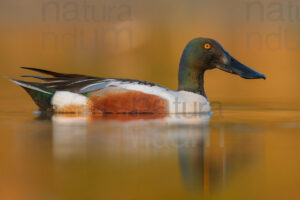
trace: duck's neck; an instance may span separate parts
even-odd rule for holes
[[[201,69],[193,60],[186,52],[184,52],[181,58],[179,67],[178,78],[178,90],[181,90],[193,92],[201,95],[205,97],[206,97],[206,94],[204,88],[204,74],[205,70]]]

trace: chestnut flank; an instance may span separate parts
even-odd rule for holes
[[[129,113],[150,114],[163,114],[168,112],[168,104],[166,100],[162,98],[155,95],[147,94],[142,92],[136,91],[124,91],[120,92],[116,92],[108,93],[102,96],[90,96],[89,108],[92,113]]]

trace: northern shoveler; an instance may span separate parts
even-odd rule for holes
[[[190,41],[185,48],[180,61],[178,77],[178,90],[174,91],[150,82],[128,79],[104,78],[75,74],[58,73],[41,69],[26,67],[22,68],[42,73],[52,76],[50,77],[27,75],[21,77],[30,77],[39,79],[45,81],[40,83],[36,82],[30,82],[13,79],[10,80],[21,86],[27,91],[41,111],[49,111],[65,113],[167,113],[197,113],[210,111],[210,105],[205,93],[204,86],[204,71],[217,68],[230,73],[235,74],[247,79],[256,79],[261,78],[266,79],[264,75],[244,65],[231,56],[217,41],[207,38],[197,38]]]

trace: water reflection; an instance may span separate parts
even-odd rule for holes
[[[34,115],[14,114],[6,115],[6,120],[0,121],[2,129],[0,136],[0,154],[1,170],[0,187],[4,188],[0,193],[1,199],[30,199],[44,199],[50,195],[50,199],[212,199],[274,199],[278,199],[278,194],[281,199],[291,194],[298,200],[300,179],[298,171],[300,164],[299,155],[300,149],[298,144],[300,139],[299,128],[299,111],[268,111],[252,110],[242,111],[224,110],[221,117],[215,114],[192,119],[178,118],[174,120],[171,115],[168,119],[144,119],[140,116],[130,116],[134,119],[109,116],[105,116],[94,118],[75,116],[65,116],[57,115],[36,120]]]
[[[138,116],[129,118],[126,116],[104,116],[95,118],[61,115],[56,115],[52,117],[53,133],[53,154],[57,165],[60,165],[60,161],[74,159],[81,157],[87,159],[94,155],[102,155],[103,157],[115,160],[125,157],[127,162],[136,166],[136,158],[140,163],[144,160],[155,159],[159,162],[161,156],[166,159],[175,156],[177,157],[177,165],[183,185],[188,193],[195,194],[202,196],[209,196],[222,190],[236,174],[260,160],[264,146],[263,142],[253,139],[253,133],[257,134],[263,131],[263,129],[244,124],[238,124],[216,123],[210,126],[210,115],[196,115],[192,117],[180,116],[170,116],[164,119],[149,119],[149,116]],[[231,140],[236,137],[238,140]]]
[[[84,117],[71,117],[73,118],[65,117],[54,117],[52,118],[53,122],[53,153],[56,159],[57,158],[63,158],[68,157],[74,154],[80,155],[81,154],[85,154],[86,144],[87,131],[86,122],[86,118]]]
[[[204,114],[202,115],[196,115],[188,117],[184,115],[174,115],[158,119],[150,115],[139,115],[135,116],[125,115],[89,116],[56,115],[52,116],[53,134],[53,149],[55,158],[62,158],[73,154],[76,155],[85,151],[87,145],[92,148],[98,151],[104,151],[110,153],[114,152],[116,148],[120,148],[124,152],[131,152],[134,154],[138,151],[151,153],[163,149],[174,149],[186,147],[194,147],[198,140],[202,138],[205,132],[209,134],[208,130],[208,126],[210,118],[210,114]]]
[[[263,131],[262,129],[240,124],[236,125],[232,124],[216,124],[211,127],[211,133],[207,132],[203,132],[206,137],[198,138],[196,148],[179,148],[179,162],[184,182],[187,189],[191,192],[200,194],[204,196],[209,196],[213,194],[221,192],[224,187],[229,184],[236,174],[242,172],[244,168],[250,167],[261,159],[261,154],[264,148],[264,144],[263,142],[251,139],[252,135],[242,135],[246,133],[255,134]],[[238,141],[232,141],[232,133],[242,134]]]

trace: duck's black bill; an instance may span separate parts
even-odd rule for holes
[[[230,54],[226,52],[225,57],[224,55],[223,63],[217,66],[220,69],[229,73],[236,74],[243,78],[248,79],[258,79],[263,78],[261,79],[266,79],[266,76],[263,74],[252,69],[241,63],[230,55]]]

